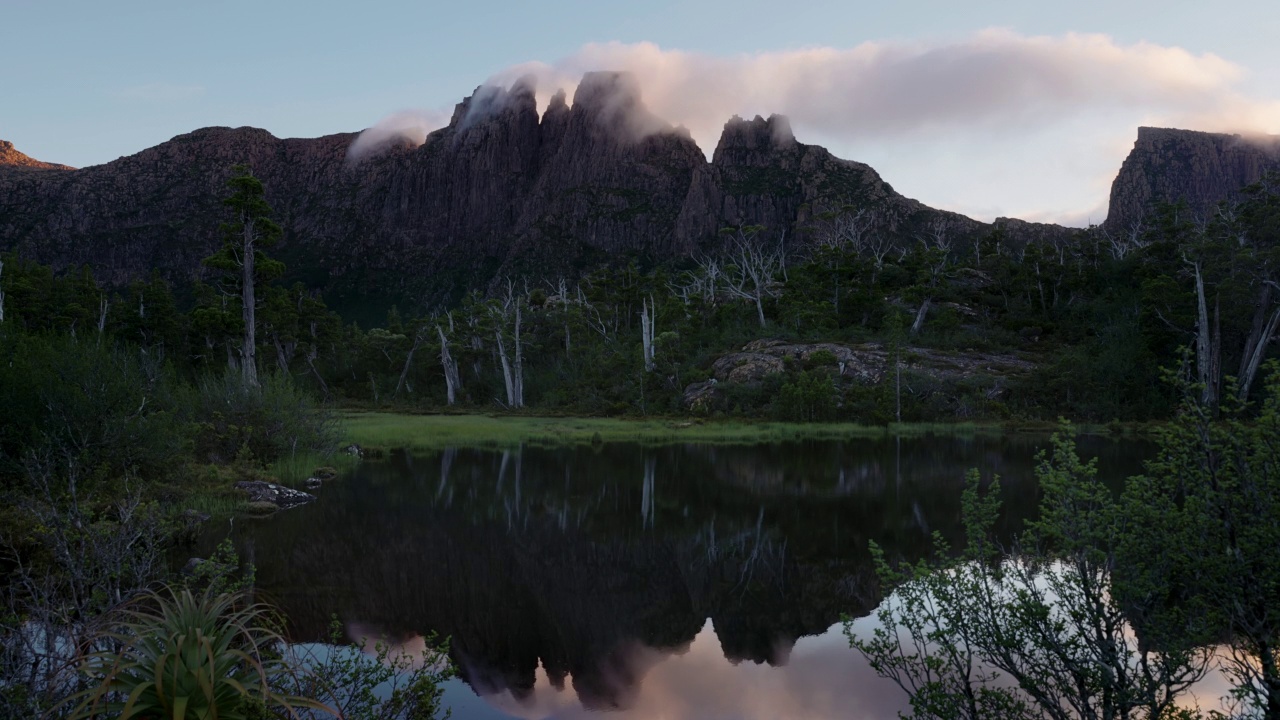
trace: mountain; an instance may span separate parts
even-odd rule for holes
[[[651,115],[643,106],[635,79],[620,73],[588,73],[577,88],[571,107],[562,93],[539,116],[531,83],[519,82],[509,89],[482,87],[458,105],[448,126],[431,134],[420,147],[398,143],[355,161],[347,156],[356,133],[308,139],[279,139],[258,128],[205,128],[107,164],[82,169],[31,173],[0,167],[0,250],[13,250],[61,268],[89,264],[110,285],[156,271],[178,281],[201,275],[200,261],[218,246],[225,183],[235,163],[247,163],[265,184],[285,237],[276,253],[288,264],[292,278],[324,290],[338,307],[441,303],[504,275],[546,276],[575,273],[625,255],[658,260],[712,250],[724,226],[757,223],[795,240],[816,212],[848,206],[873,209],[882,230],[906,237],[943,221],[956,236],[972,235],[988,226],[901,196],[869,166],[836,158],[822,148],[796,142],[785,117],[728,120],[711,162],[687,133]]]
[[[309,139],[281,139],[255,128],[205,128],[107,164],[76,170],[34,162],[5,143],[0,173],[0,250],[13,250],[61,269],[89,264],[100,279],[114,286],[154,271],[178,282],[202,275],[201,259],[218,247],[226,181],[236,163],[248,164],[263,181],[285,235],[276,253],[289,267],[289,277],[324,291],[330,303],[350,316],[377,317],[392,302],[415,308],[442,304],[505,276],[557,277],[630,256],[648,262],[714,251],[726,226],[761,225],[791,243],[806,241],[819,214],[848,207],[872,211],[878,231],[907,241],[940,227],[962,243],[992,226],[903,197],[867,165],[837,158],[823,148],[797,142],[785,117],[728,120],[710,161],[686,132],[654,116],[644,107],[635,78],[623,73],[587,73],[570,103],[562,92],[539,115],[531,81],[516,82],[510,89],[483,87],[457,105],[448,126],[430,134],[420,147],[397,141],[355,158],[349,154],[356,132]],[[1231,137],[1144,128],[1113,189],[1112,224],[1131,222],[1154,200],[1184,193],[1200,204],[1228,195],[1267,166],[1270,151]],[[1070,229],[998,218],[1011,243],[1067,237]]]
[[[1124,162],[1111,188],[1109,214],[1103,226],[1110,230],[1126,231],[1144,218],[1158,202],[1185,201],[1193,212],[1203,214],[1211,212],[1221,200],[1237,198],[1242,188],[1257,181],[1266,171],[1280,170],[1280,136],[1246,136],[1140,126],[1134,147]]]
[[[0,168],[13,169],[58,170],[70,170],[75,169],[68,166],[36,160],[16,150],[11,142],[0,140]]]

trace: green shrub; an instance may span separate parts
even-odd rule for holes
[[[815,422],[832,420],[835,416],[837,392],[831,377],[826,373],[819,371],[806,371],[800,373],[781,387],[773,404],[774,413],[779,419],[800,422]]]
[[[331,412],[318,406],[311,396],[296,386],[288,376],[275,374],[262,376],[261,388],[252,388],[243,383],[238,373],[228,372],[218,376],[205,377],[198,382],[191,404],[198,432],[196,450],[198,458],[204,461],[226,463],[246,451],[259,463],[268,463],[302,453],[329,455],[337,446],[336,418]]]

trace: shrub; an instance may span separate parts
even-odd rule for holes
[[[198,458],[213,462],[228,462],[246,450],[257,462],[268,463],[286,457],[295,457],[299,452],[328,456],[337,445],[336,417],[330,411],[318,406],[311,396],[296,386],[287,375],[263,375],[260,389],[247,386],[236,372],[228,372],[218,376],[205,377],[199,381],[191,404],[199,432],[196,443]]]

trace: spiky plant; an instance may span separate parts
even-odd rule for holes
[[[89,654],[83,667],[94,686],[83,694],[71,718],[162,718],[166,720],[251,720],[265,707],[275,707],[296,718],[295,706],[333,712],[313,700],[283,695],[272,688],[281,673],[289,671],[277,654],[284,640],[270,627],[269,608],[260,604],[242,605],[242,595],[228,594],[194,596],[189,590],[170,590],[167,594],[149,593],[123,613],[123,623],[104,639],[119,649]]]

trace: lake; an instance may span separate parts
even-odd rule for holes
[[[318,502],[262,520],[236,519],[232,531],[243,558],[257,565],[259,587],[289,618],[291,638],[321,641],[335,612],[351,637],[384,637],[409,647],[431,631],[449,637],[460,678],[449,682],[445,697],[456,718],[874,718],[893,717],[906,696],[871,672],[843,635],[842,615],[853,616],[861,629],[880,600],[867,543],[875,540],[892,559],[915,560],[930,552],[935,531],[957,544],[961,540],[960,499],[969,467],[1000,478],[1005,511],[997,530],[1008,537],[1035,511],[1039,496],[1031,470],[1046,435],[884,437],[742,446],[617,444],[509,450],[456,449],[366,461],[317,490]],[[1153,448],[1143,441],[1082,437],[1081,456],[1098,456],[1101,477],[1117,482],[1138,472]],[[228,531],[224,522],[205,539],[211,544]]]

